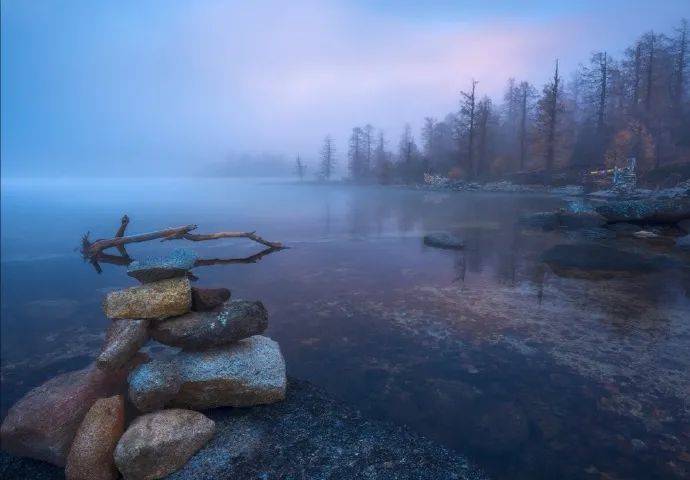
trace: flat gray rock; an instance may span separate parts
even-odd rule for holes
[[[190,312],[181,316],[156,322],[152,326],[150,332],[152,337],[159,342],[167,345],[189,349],[203,349],[230,344],[249,337],[263,333],[268,326],[268,314],[266,309],[260,301],[249,301],[239,300],[225,303],[219,310],[204,312]]]
[[[330,397],[322,390],[307,382],[290,379],[285,402],[247,409],[220,408],[205,412],[216,423],[216,431],[210,442],[200,450],[181,468],[166,478],[170,480],[199,480],[275,478],[334,478],[346,480],[376,479],[387,480],[425,479],[487,480],[486,476],[463,456],[405,428],[364,418],[358,411]],[[46,480],[63,480],[64,476],[61,469],[44,463],[0,453],[0,478],[26,478]]]
[[[194,251],[187,249],[177,249],[165,257],[149,257],[140,261],[133,261],[128,267],[127,274],[143,283],[148,283],[170,278],[185,276],[188,271],[193,268],[198,257]]]

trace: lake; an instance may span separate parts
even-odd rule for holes
[[[520,229],[516,222],[521,214],[564,207],[570,199],[526,194],[449,193],[390,187],[302,185],[278,180],[232,179],[94,179],[90,180],[7,180],[2,184],[2,414],[27,391],[56,374],[85,366],[98,353],[107,323],[100,306],[106,292],[135,284],[122,266],[103,264],[100,275],[77,252],[81,236],[90,230],[92,239],[113,237],[123,214],[130,215],[129,235],[194,222],[200,234],[226,230],[256,230],[262,237],[291,247],[248,264],[218,264],[194,268],[197,286],[227,286],[235,299],[262,299],[270,314],[267,335],[280,342],[289,375],[311,381],[372,417],[405,425],[463,453],[497,479],[581,478],[585,479],[690,478],[690,282],[686,268],[601,279],[558,275],[539,259],[542,252],[553,245],[579,241],[564,233]],[[189,246],[206,259],[244,258],[262,249],[250,240],[225,240],[209,242],[157,241],[127,246],[128,254],[137,259]],[[447,229],[465,240],[464,251],[439,250],[423,245],[423,234]]]

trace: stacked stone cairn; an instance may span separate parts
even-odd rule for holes
[[[64,466],[67,480],[115,480],[121,475],[127,480],[143,480],[163,478],[181,467],[213,437],[215,426],[213,421],[197,411],[218,407],[249,407],[284,400],[286,388],[285,364],[278,343],[262,335],[268,325],[267,311],[260,301],[230,300],[230,291],[224,288],[208,289],[191,287],[187,274],[194,264],[197,255],[181,248],[166,258],[153,258],[130,264],[127,274],[140,281],[141,285],[109,293],[103,305],[106,316],[112,320],[103,347],[94,364],[82,370],[59,375],[31,391],[11,408],[0,430],[1,447],[12,454],[33,458]],[[151,338],[170,347],[165,354],[153,359],[139,351]]]

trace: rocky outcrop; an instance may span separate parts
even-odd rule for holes
[[[188,249],[176,249],[168,257],[150,257],[141,261],[133,261],[128,267],[127,274],[143,283],[149,283],[171,278],[185,276],[190,269],[193,268],[198,257],[196,253]]]
[[[181,386],[181,379],[175,362],[158,359],[138,366],[131,374],[128,379],[129,387],[129,399],[139,411],[145,412],[149,412],[161,409],[173,399],[179,391]]]
[[[192,297],[192,311],[200,312],[213,310],[220,306],[230,299],[231,293],[229,289],[225,288],[202,288],[192,287],[191,291]]]
[[[191,288],[188,278],[177,278],[164,280],[109,293],[104,302],[104,310],[107,317],[113,319],[161,319],[184,314],[191,310]]]
[[[602,205],[596,207],[596,211],[604,217],[610,222],[653,223],[676,223],[686,219],[690,219],[690,197],[651,197],[642,199],[630,200],[609,201]]]
[[[45,461],[60,466],[64,466],[72,441],[86,414],[97,399],[111,396],[123,390],[128,371],[124,369],[105,372],[92,365],[84,369],[59,375],[29,392],[10,409],[0,429],[0,440],[3,449],[15,455],[29,457]]]
[[[120,438],[124,432],[125,422],[124,399],[120,394],[112,397],[98,399],[88,411],[77,432],[71,446],[67,459],[65,474],[67,480],[116,480],[119,475],[114,463],[113,453]]]
[[[214,433],[215,423],[201,413],[179,409],[170,409],[144,415],[136,418],[119,440],[114,455],[115,463],[125,479],[140,480],[160,479],[179,469],[187,460],[210,440]]]
[[[425,245],[432,247],[444,249],[460,249],[464,248],[464,242],[459,237],[447,232],[440,232],[428,234],[423,237],[423,241]]]
[[[107,330],[105,342],[99,355],[96,361],[98,367],[104,369],[114,369],[121,368],[132,359],[149,338],[148,329],[149,320],[134,320],[124,319],[122,320],[114,320]]]
[[[201,349],[230,344],[251,336],[263,333],[268,325],[268,314],[263,304],[258,301],[233,301],[226,303],[219,311],[203,312],[191,312],[185,315],[160,321],[154,323],[151,329],[151,336],[159,342],[171,346],[181,347],[187,349]]]

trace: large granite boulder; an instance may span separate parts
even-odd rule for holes
[[[121,368],[132,359],[149,338],[148,329],[149,320],[137,320],[121,319],[119,320],[113,320],[106,333],[106,338],[100,354],[97,358],[96,363],[99,368],[109,370]]]
[[[99,399],[90,408],[80,426],[72,443],[67,459],[65,474],[67,480],[116,480],[119,475],[114,463],[113,453],[120,438],[124,432],[125,422],[125,412],[124,399],[120,394],[112,397]]]
[[[460,249],[464,248],[464,242],[458,237],[448,232],[440,232],[428,234],[423,237],[423,241],[425,245],[437,248],[446,249]]]
[[[606,218],[610,222],[655,223],[675,223],[690,218],[690,197],[653,197],[641,199],[631,200],[610,201],[600,206],[596,207],[596,211]]]
[[[209,311],[217,308],[230,299],[231,293],[229,289],[225,288],[204,288],[192,287],[192,311]]]
[[[141,365],[131,372],[128,378],[129,388],[129,399],[139,411],[149,412],[161,409],[175,397],[181,388],[181,379],[175,362],[159,359]]]
[[[114,455],[115,462],[125,480],[149,480],[163,478],[180,468],[195,453],[212,438],[216,423],[199,412],[179,409],[170,409],[144,415],[136,418],[119,440]]]
[[[19,456],[25,456],[45,461],[60,466],[64,466],[73,439],[86,414],[97,399],[111,396],[124,390],[125,382],[128,372],[126,368],[106,372],[92,365],[84,369],[59,375],[30,391],[10,409],[0,429],[0,442],[2,449]]]
[[[484,480],[488,478],[460,454],[413,432],[409,428],[372,420],[363,416],[358,410],[334,399],[321,389],[307,382],[290,379],[285,401],[257,408],[244,409],[220,408],[211,410],[206,413],[216,423],[216,430],[210,442],[193,456],[178,470],[168,476],[166,480],[201,480],[273,478],[321,478],[349,480],[372,479],[383,480],[424,479]],[[28,459],[21,459],[0,452],[0,478],[40,478],[44,480],[63,479],[62,471],[55,467]]]
[[[190,311],[191,307],[191,288],[188,278],[180,277],[142,285],[108,293],[104,302],[104,310],[107,317],[113,319],[159,319],[182,315]]]
[[[217,311],[205,312],[191,312],[181,316],[156,322],[152,325],[151,336],[159,342],[170,346],[181,347],[187,349],[202,349],[229,344],[245,338],[263,333],[268,325],[268,314],[266,309],[260,301],[242,301],[230,301]]]
[[[140,261],[133,261],[128,267],[127,274],[143,283],[149,283],[171,278],[185,276],[190,269],[193,268],[198,257],[196,253],[188,249],[176,249],[168,257],[150,257]]]

